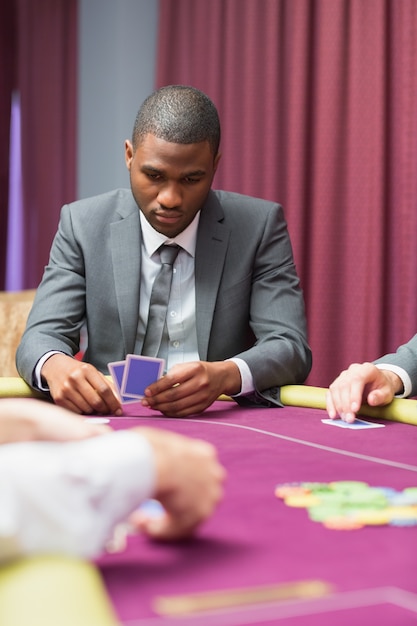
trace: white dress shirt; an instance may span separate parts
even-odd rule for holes
[[[35,441],[4,444],[0,446],[0,561],[23,555],[42,553],[58,553],[87,558],[96,557],[102,552],[116,525],[127,518],[142,502],[153,494],[155,483],[155,472],[153,452],[149,442],[136,432],[119,431],[80,441],[62,442],[45,442]]]

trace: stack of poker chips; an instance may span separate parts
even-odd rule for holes
[[[328,483],[317,483],[307,482],[282,484],[276,487],[275,494],[278,498],[283,500],[287,506],[308,509],[309,518],[313,521],[322,523],[326,528],[338,530],[351,530],[358,529],[368,526],[417,526],[417,486],[408,487],[400,491],[390,487],[374,487],[365,482],[357,481],[337,481]]]

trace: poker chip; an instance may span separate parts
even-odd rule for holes
[[[368,483],[359,481],[338,481],[329,483],[330,489],[336,492],[349,493],[356,492],[362,490],[367,490],[369,486]]]
[[[410,506],[417,505],[417,495],[410,493],[405,493],[404,491],[401,493],[394,494],[390,500],[391,504],[397,506]]]
[[[400,506],[396,505],[392,505],[387,510],[389,514],[391,519],[417,519],[417,506],[408,506],[402,505]]]
[[[355,530],[363,528],[364,524],[357,520],[344,517],[333,517],[335,518],[330,518],[323,520],[323,524],[326,528],[334,530]]]
[[[404,519],[399,518],[397,519],[391,519],[389,523],[390,526],[414,527],[417,526],[417,519]]]
[[[375,487],[372,489],[376,490],[384,495],[387,499],[390,499],[399,493],[393,488],[387,487]]]
[[[339,518],[343,516],[343,512],[341,508],[338,504],[332,504],[320,504],[309,508],[309,516],[312,521],[323,522],[328,519]]]
[[[291,483],[276,486],[275,491],[276,497],[284,501],[286,505],[290,507],[307,509],[310,521],[322,523],[327,529],[336,530],[355,530],[370,526],[393,526],[412,527],[417,526],[417,487],[408,487],[401,491],[388,487],[382,486],[374,487],[365,482],[359,481],[333,481],[329,483],[315,483],[311,482]]]
[[[299,485],[289,484],[283,484],[285,485],[280,485],[276,487],[275,494],[278,498],[284,498],[295,497],[305,495],[310,493],[310,490],[306,488]]]
[[[368,509],[370,510],[360,511],[353,514],[353,519],[363,526],[382,525],[387,525],[390,521],[390,517],[387,510],[376,510]]]
[[[320,499],[312,493],[306,493],[304,494],[287,496],[285,500],[287,505],[287,506],[299,508],[308,508],[312,506],[316,505],[320,503]]]

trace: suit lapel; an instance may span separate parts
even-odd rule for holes
[[[202,361],[207,359],[208,347],[212,320],[224,264],[230,233],[229,228],[222,223],[224,216],[222,208],[214,192],[210,192],[208,199],[202,210],[199,223],[196,247],[195,266],[196,312],[196,324],[199,354]]]
[[[110,225],[113,272],[117,302],[122,333],[124,341],[125,354],[133,353],[136,339],[139,309],[139,291],[141,256],[141,235],[139,215],[139,210],[136,206],[134,211],[130,213],[123,219]]]

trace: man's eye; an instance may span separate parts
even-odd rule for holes
[[[199,182],[200,182],[201,179],[199,178],[192,177],[188,177],[184,179],[184,182],[187,184],[195,184]]]
[[[155,181],[159,180],[161,179],[161,175],[157,173],[153,173],[148,172],[146,175],[150,180]]]

